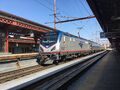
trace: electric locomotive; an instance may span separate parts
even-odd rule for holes
[[[101,49],[101,46],[98,44],[92,41],[84,39],[68,33],[60,31],[55,31],[57,32],[51,32],[47,33],[42,36],[41,36],[39,48],[39,55],[37,59],[37,61],[41,64],[48,64],[57,63],[61,60],[65,60],[67,58],[77,57],[83,54],[87,54],[98,51]]]

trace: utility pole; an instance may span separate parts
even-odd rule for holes
[[[54,32],[56,32],[56,0],[54,0]]]
[[[84,27],[79,27],[78,30],[79,28],[78,33],[79,39],[80,37],[80,30],[84,29],[82,28]]]

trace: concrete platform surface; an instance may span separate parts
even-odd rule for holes
[[[91,69],[89,70],[83,74],[84,75],[79,76],[79,78],[72,83],[71,83],[67,89],[68,90],[120,90],[120,53],[119,53],[116,51],[111,51],[110,53],[109,51],[109,55],[108,53],[104,58],[97,62],[98,63],[93,66],[94,67],[89,68]]]
[[[23,68],[32,66],[37,65],[39,64],[36,62],[36,59],[30,59],[28,60],[19,61],[20,65],[19,67],[16,63],[17,62],[12,62],[4,63],[0,63],[0,73],[11,71]]]

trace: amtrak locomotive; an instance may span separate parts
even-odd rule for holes
[[[78,57],[79,56],[84,54],[88,54],[99,51],[103,48],[98,44],[92,41],[81,38],[71,34],[60,31],[55,31],[57,32],[51,32],[44,34],[46,35],[41,36],[39,48],[39,56],[37,57],[37,61],[41,64],[48,64],[57,63],[62,60],[64,60],[68,58]]]

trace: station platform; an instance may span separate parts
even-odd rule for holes
[[[12,62],[0,63],[0,73],[2,73],[15,70],[28,67],[38,65],[38,62],[37,64],[36,59],[27,59],[29,60],[25,60],[19,61],[20,66],[17,65],[16,62]]]
[[[11,53],[0,53],[0,56],[9,55],[11,55]]]
[[[70,84],[69,85],[67,88],[67,90],[120,90],[120,53],[114,50],[113,50],[109,52],[105,57],[100,60],[93,66],[91,68],[81,75],[75,80]]]

